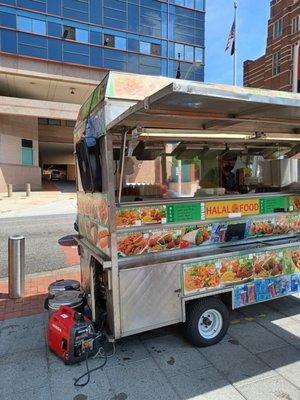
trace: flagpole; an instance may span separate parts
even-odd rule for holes
[[[236,52],[237,46],[236,40],[237,24],[237,1],[234,1],[234,21],[235,25],[234,36],[234,45],[233,64],[233,85],[236,86],[237,82],[237,59],[236,55],[237,51]]]

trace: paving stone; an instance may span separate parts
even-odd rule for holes
[[[256,400],[260,399],[267,400],[299,400],[300,396],[300,390],[298,389],[286,380],[279,376],[275,376],[277,377],[273,377],[257,381],[250,384],[243,385],[239,387],[239,390],[244,397],[248,400]]]
[[[153,360],[149,359],[129,364],[126,366],[120,366],[109,369],[105,371],[112,387],[116,394],[111,400],[174,400],[179,399],[177,395],[169,383]]]
[[[41,314],[33,316],[18,318],[4,321],[0,328],[0,357],[9,354],[26,351],[40,349],[45,347],[45,314]]]
[[[159,366],[168,376],[172,376],[182,372],[186,372],[207,367],[211,364],[191,345],[184,340],[183,338],[174,336],[166,336],[146,341],[145,345]]]
[[[300,388],[300,351],[296,349],[293,346],[289,345],[280,349],[267,351],[259,354],[259,358],[269,365],[271,368],[275,370],[286,379],[292,383],[296,386]]]
[[[170,378],[172,385],[183,400],[189,399],[206,400],[224,400],[228,399],[233,400],[243,400],[244,398],[214,367],[209,367],[204,369],[191,371],[192,372],[178,374]]]
[[[276,372],[272,371],[272,369],[250,352],[243,347],[237,341],[230,339],[213,346],[198,349],[218,370],[223,372],[228,380],[235,386],[237,386],[242,383],[250,382],[259,379],[276,375]]]
[[[239,324],[231,325],[228,332],[232,338],[237,340],[251,352],[255,354],[265,351],[282,347],[286,345],[286,342],[263,327],[253,321],[254,322],[247,322],[246,325]]]
[[[296,320],[300,322],[300,300],[290,296],[279,299],[276,299],[269,302],[268,303],[269,307],[279,312]]]
[[[293,318],[286,316],[280,312],[273,309],[268,306],[269,303],[267,303],[254,306],[258,308],[254,313],[251,307],[247,307],[243,308],[243,313],[248,316],[253,316],[258,324],[264,327],[269,331],[279,337],[287,343],[285,344],[290,344],[300,349],[300,323]]]
[[[142,360],[151,357],[148,351],[141,341],[140,341],[138,337],[134,336],[135,337],[130,337],[122,339],[116,342],[115,349],[115,356],[108,358],[106,369],[114,366],[122,365],[126,365],[130,363]],[[105,347],[108,353],[110,355],[112,351],[112,347],[110,344]]]
[[[300,323],[294,320],[291,317],[283,318],[277,320],[269,321],[267,320],[259,322],[272,332],[287,342],[287,343],[292,345],[299,349],[300,349]]]
[[[22,391],[18,393],[15,393],[10,396],[5,398],[5,400],[34,400],[32,399],[41,400],[52,400],[51,394],[50,387],[48,384],[47,386],[39,388],[31,389],[26,391]]]
[[[0,359],[0,370],[1,382],[5,381],[5,386],[1,383],[0,387],[0,399],[4,399],[14,393],[18,393],[22,391],[26,392],[33,389],[44,387],[48,384],[48,372],[45,348],[42,349],[10,354]]]
[[[72,365],[66,365],[58,358],[54,358],[52,363],[49,363],[49,378],[51,390],[51,393],[53,400],[66,400],[75,398],[75,396],[81,397],[78,395],[87,396],[87,400],[110,400],[115,394],[111,388],[104,370],[97,370],[91,374],[90,381],[85,387],[74,387],[74,380],[86,372],[86,367],[85,362]],[[89,358],[89,368],[92,369],[101,364],[103,360]],[[83,378],[79,383],[84,383],[87,378]]]

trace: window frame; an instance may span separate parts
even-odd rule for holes
[[[275,76],[279,74],[280,74],[281,70],[281,64],[280,66],[281,56],[280,51],[276,51],[278,52],[273,53],[272,60],[272,75]]]
[[[292,19],[292,24],[291,33],[294,34],[298,32],[299,32],[300,24],[300,14],[298,15],[293,18]]]
[[[47,26],[46,21],[38,18],[33,18],[21,15],[17,15],[16,22],[17,22],[16,27],[17,25],[17,30],[24,32],[34,33],[37,34],[42,35],[46,35],[47,33]],[[30,28],[28,29],[20,27],[20,23],[21,19],[26,20],[30,23]],[[34,22],[42,23],[44,28],[42,32],[34,29]]]
[[[62,31],[63,29],[62,35],[64,38],[65,39],[80,42],[85,43],[89,43],[89,30],[87,29],[78,28],[68,25],[62,25]],[[87,36],[87,39],[85,40],[80,40],[78,39],[78,35],[79,31],[84,32],[86,32]],[[66,30],[67,31],[69,32],[67,36],[65,38],[64,34]]]
[[[144,41],[139,41],[139,52],[142,54],[147,54],[153,56],[161,56],[161,44],[148,42]],[[143,51],[141,45],[147,47],[147,51]],[[159,50],[157,53],[155,49]]]
[[[273,38],[276,39],[282,36],[283,30],[283,19],[281,18],[274,22],[273,29]]]
[[[21,165],[26,166],[32,166],[34,165],[33,148],[33,140],[29,139],[25,139],[21,138]],[[30,155],[30,159],[31,159],[29,163],[24,161],[25,155],[24,157],[25,149]],[[29,150],[30,152],[27,151]]]

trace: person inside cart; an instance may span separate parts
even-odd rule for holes
[[[224,187],[228,193],[234,192],[237,190],[236,179],[235,173],[233,172],[234,166],[236,162],[236,159],[233,159],[229,160],[225,160],[223,161],[221,166],[222,178],[222,187]]]

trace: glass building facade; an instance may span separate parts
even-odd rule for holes
[[[0,0],[0,50],[4,52],[42,59],[108,69],[119,70],[137,73],[175,77],[180,62],[181,78],[203,81],[205,57],[204,46],[205,11],[205,0],[37,0]]]

